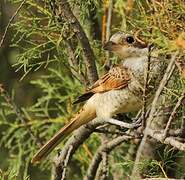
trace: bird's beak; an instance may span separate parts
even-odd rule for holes
[[[112,47],[116,44],[111,41],[109,41],[104,44],[103,49],[108,51],[112,51]]]

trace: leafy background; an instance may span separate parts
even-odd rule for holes
[[[50,137],[62,126],[66,123],[79,108],[79,105],[73,106],[72,103],[78,95],[84,91],[88,85],[86,68],[83,59],[82,51],[81,47],[77,41],[72,41],[76,45],[75,56],[77,60],[77,66],[71,67],[69,63],[69,52],[65,41],[62,36],[66,31],[73,37],[66,22],[57,23],[51,12],[49,5],[50,1],[40,1],[28,0],[23,6],[8,30],[8,34],[4,43],[0,51],[0,82],[3,86],[4,91],[0,95],[0,177],[3,179],[50,179],[51,169],[51,164],[48,160],[37,166],[31,166],[30,161],[32,156],[38,147],[39,143],[44,142]],[[166,54],[178,48],[183,57],[185,46],[185,2],[180,0],[166,0],[158,1],[140,0],[136,1],[122,0],[113,1],[111,30],[111,34],[120,30],[134,33],[139,31],[141,37],[151,43],[153,43],[160,49],[160,53]],[[74,13],[83,27],[88,37],[96,57],[96,62],[99,74],[101,74],[106,71],[106,55],[102,48],[102,39],[105,40],[104,35],[104,26],[102,18],[107,12],[107,8],[110,2],[107,0],[102,1],[94,0],[69,0]],[[156,147],[156,160],[146,160],[141,163],[141,168],[145,177],[171,176],[170,173],[175,177],[183,178],[185,173],[184,164],[184,152],[180,152],[164,145],[158,144]],[[92,158],[93,154],[101,142],[97,134],[93,134],[81,147],[76,153],[70,165],[69,177],[75,179],[82,179]],[[133,156],[131,159],[128,152],[129,144],[125,143],[112,152],[110,160],[114,166],[109,165],[110,175],[110,179],[121,179],[129,176],[133,166]],[[3,0],[0,2],[1,8],[0,20],[1,34],[2,35],[11,16],[22,1],[18,0]],[[183,79],[179,77],[178,72],[176,73],[177,82],[172,89],[165,89],[174,103],[184,89],[185,85]],[[178,126],[178,120],[184,116],[185,110],[183,106],[178,115],[177,120],[174,126]],[[112,63],[118,63],[117,58],[110,54],[110,59]],[[74,71],[81,75],[81,79],[75,75]],[[61,147],[66,142],[61,142]]]

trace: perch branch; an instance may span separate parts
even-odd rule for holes
[[[183,143],[177,140],[175,140],[177,139],[173,136],[166,137],[164,140],[164,133],[156,130],[154,130],[150,128],[148,128],[146,133],[151,137],[157,140],[158,141],[162,142],[164,144],[170,145],[176,148],[177,149],[182,150],[180,151],[185,151],[185,143]]]
[[[66,157],[68,157],[68,161],[70,161],[72,157],[72,156],[79,147],[95,130],[97,126],[103,125],[106,123],[108,123],[108,120],[104,120],[97,118],[91,122],[83,126],[76,130],[66,143],[62,150],[54,159],[54,165],[53,176],[55,180],[61,179],[63,172],[64,164]],[[72,147],[72,148],[69,154],[68,155],[69,147],[73,146]],[[126,123],[126,128],[128,128],[128,123]],[[122,135],[127,137],[129,135]],[[121,127],[123,127],[123,124],[121,124]],[[117,125],[119,125],[118,123]]]

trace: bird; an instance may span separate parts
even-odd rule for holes
[[[111,52],[116,55],[121,59],[121,63],[113,67],[106,73],[97,80],[92,86],[88,88],[86,92],[79,97],[73,104],[84,102],[85,103],[78,113],[47,142],[38,151],[32,158],[32,163],[40,162],[43,159],[67,136],[82,125],[86,124],[96,118],[105,119],[113,118],[116,114],[120,113],[137,112],[142,108],[143,104],[143,100],[142,93],[143,95],[144,77],[146,63],[148,60],[148,53],[149,45],[145,42],[131,34],[128,34],[124,32],[117,32],[112,35],[108,42],[106,42],[103,49]],[[158,75],[159,69],[159,63],[156,58],[152,58],[152,63],[151,68],[152,74],[150,78],[155,80]]]

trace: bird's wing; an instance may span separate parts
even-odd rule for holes
[[[96,112],[94,108],[85,105],[82,109],[68,124],[63,127],[43,146],[40,149],[34,156],[31,163],[35,163],[45,158],[61,141],[64,138],[70,133],[82,125],[87,123],[96,117]],[[131,75],[128,69],[123,67],[114,67],[106,74],[99,79],[87,92],[78,99],[79,102],[84,100],[86,96],[86,99],[91,97],[92,94],[96,93],[100,93],[108,91],[115,89],[120,89],[125,88],[128,84],[131,78]]]
[[[97,93],[101,93],[109,91],[114,89],[115,90],[121,89],[127,87],[131,78],[131,73],[129,69],[125,67],[121,66],[117,66],[117,67],[112,68],[109,72],[104,75],[91,86],[87,91],[87,92],[80,96],[74,103],[74,104],[77,103],[82,102],[89,99],[93,94]]]

